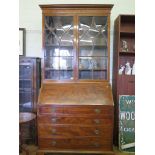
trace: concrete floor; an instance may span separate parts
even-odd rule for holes
[[[37,147],[32,145],[28,145],[30,146],[25,146],[26,149],[27,147],[28,151],[29,149],[30,155],[36,155]],[[115,155],[135,155],[135,153],[130,153],[120,152],[115,146],[114,149]],[[55,154],[51,153],[53,154],[46,154],[49,155],[63,155],[62,153],[60,154]],[[26,155],[25,152],[21,152],[23,153],[20,153],[20,155]],[[70,154],[68,155],[72,155],[74,154]],[[67,154],[63,154],[65,155],[67,155]],[[83,153],[83,155],[84,155],[84,154]],[[87,153],[87,155],[88,155],[88,154]]]

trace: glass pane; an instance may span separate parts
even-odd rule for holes
[[[59,69],[59,62],[60,64],[59,59],[61,58],[57,57],[49,57],[45,58],[45,66],[47,70],[49,68],[54,69]]]
[[[60,56],[73,56],[73,47],[61,47],[60,50]]]
[[[27,80],[19,80],[19,88],[22,89],[29,88],[31,91],[32,86],[32,82],[33,81],[29,80],[25,79]]]
[[[105,16],[81,16],[83,17],[79,17],[79,32],[80,46],[90,45],[92,46],[96,45],[107,46],[107,17]]]
[[[73,17],[69,16],[46,16],[45,19],[45,66],[45,78],[48,79],[58,80],[63,79],[73,79],[73,48],[73,42],[74,38],[73,33]]]
[[[22,79],[31,79],[32,77],[32,73],[33,69],[32,71],[32,66],[28,65],[20,65],[19,68],[20,66],[19,71],[19,78]]]
[[[46,70],[45,73],[45,78],[48,79],[59,80],[59,70]]]
[[[105,71],[95,71],[97,70],[93,71],[93,79],[106,79],[107,75],[107,72]]]
[[[79,79],[92,79],[92,71],[90,70],[81,70],[83,71],[79,71]]]
[[[73,58],[71,57],[60,57],[60,69],[66,69],[64,70],[73,69],[73,64],[72,66],[73,62]]]
[[[105,16],[80,16],[79,19],[79,71],[79,78],[82,79],[107,79],[108,58],[107,41],[107,17]]]
[[[73,80],[73,71],[69,70],[60,70],[60,79],[65,80],[66,79],[67,80],[68,79]]]
[[[47,45],[51,45],[66,46],[71,45],[69,46],[73,45],[73,17],[65,16],[46,16],[45,19],[45,44]]]
[[[47,49],[46,47],[45,56],[46,57],[59,56],[59,48],[57,47],[48,47]]]
[[[20,112],[28,112],[32,111],[32,92],[20,91],[19,94],[19,101],[20,105],[19,103],[19,108]]]
[[[80,57],[79,60],[79,69],[81,70],[86,69],[101,70],[107,70],[107,58],[103,57]]]
[[[86,47],[82,46],[81,45],[80,50],[79,56],[107,56],[107,49],[105,48],[100,47],[102,46],[93,46],[95,47],[89,46],[84,46]]]

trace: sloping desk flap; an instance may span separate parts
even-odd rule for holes
[[[38,104],[65,104],[70,105],[74,104],[85,105],[109,105],[113,106],[113,100],[111,87],[109,84],[102,82],[90,83],[86,82],[88,83],[57,83],[43,84],[41,89],[40,92]]]

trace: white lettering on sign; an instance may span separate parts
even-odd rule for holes
[[[135,112],[121,112],[120,115],[120,119],[123,120],[135,120]]]
[[[134,132],[135,130],[135,128],[126,128],[120,127],[120,131],[129,132]]]
[[[125,100],[126,102],[126,104],[134,104],[136,102],[133,100]]]

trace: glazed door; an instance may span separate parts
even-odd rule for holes
[[[53,15],[44,16],[44,24],[43,28],[44,32],[43,45],[45,51],[44,54],[44,79],[49,80],[62,80],[60,81],[69,80],[109,80],[109,51],[108,47],[109,43],[108,37],[109,33],[108,24],[108,16],[102,16],[98,14],[96,16],[84,14],[81,15],[75,14],[71,16],[63,14],[63,16]]]
[[[79,73],[79,79],[98,79],[107,80],[108,62],[108,27],[108,20],[107,16],[79,16],[78,21],[78,27],[79,51],[79,55],[78,53],[79,59],[79,67],[78,65]]]
[[[73,80],[74,78],[74,58],[75,54],[74,41],[74,17],[72,16],[45,16],[44,19],[44,45],[43,45],[45,50],[44,57],[44,67],[45,65],[44,72],[44,77],[45,79],[56,80]]]
[[[20,63],[19,68],[19,111],[22,112],[32,112],[33,110],[33,105],[34,101],[33,96],[33,62],[29,62],[31,63]]]

